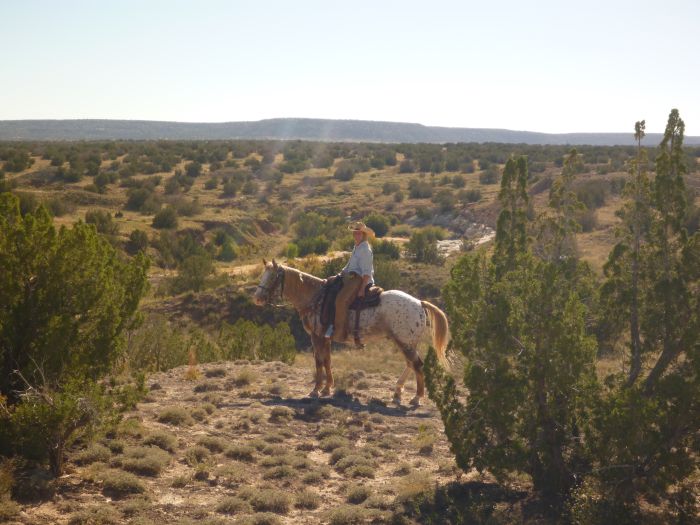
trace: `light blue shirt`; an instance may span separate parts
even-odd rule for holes
[[[374,284],[373,259],[373,254],[370,246],[367,241],[364,241],[354,247],[350,259],[342,271],[343,275],[353,271],[361,276],[370,275],[369,284]]]

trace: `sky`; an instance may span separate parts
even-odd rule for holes
[[[0,0],[0,120],[101,118],[203,122],[245,121],[281,117],[296,117],[411,122],[434,126],[496,128],[554,133],[579,132],[633,132],[636,120],[646,119],[647,132],[663,132],[670,109],[678,107],[688,135],[700,135],[700,0],[515,1],[372,0],[337,1],[101,0]]]

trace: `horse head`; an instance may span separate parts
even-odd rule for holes
[[[265,304],[272,304],[274,296],[279,293],[280,299],[282,295],[284,283],[284,268],[276,262],[274,258],[271,263],[263,259],[264,271],[259,283],[253,296],[253,300],[255,304],[261,306]]]

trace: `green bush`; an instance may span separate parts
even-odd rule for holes
[[[140,479],[132,474],[118,470],[109,470],[100,474],[104,494],[112,498],[119,499],[134,494],[146,493],[146,487]]]
[[[156,213],[153,220],[152,225],[154,228],[161,229],[173,229],[177,228],[178,222],[178,212],[173,206],[166,206]]]
[[[0,339],[2,346],[0,357],[0,394],[12,397],[27,387],[19,377],[24,377],[32,386],[54,388],[69,378],[84,378],[99,377],[109,370],[122,349],[123,334],[133,320],[138,303],[147,288],[146,272],[149,264],[145,257],[137,257],[127,262],[117,257],[114,248],[90,226],[80,223],[56,232],[50,217],[41,206],[35,214],[20,215],[18,199],[10,194],[0,194],[0,305]],[[17,370],[22,374],[11,374],[10,370]]]
[[[385,216],[378,213],[374,213],[367,215],[364,219],[365,224],[371,228],[375,232],[376,236],[381,238],[389,231],[390,223],[389,218]]]
[[[117,235],[120,227],[113,221],[112,216],[109,212],[102,210],[90,210],[86,212],[85,219],[85,223],[95,225],[97,232],[106,235]]]
[[[149,243],[148,236],[145,231],[136,229],[132,231],[129,235],[129,239],[126,245],[126,249],[130,254],[134,255],[140,252],[145,252],[148,247]]]
[[[421,230],[417,230],[413,232],[409,241],[406,245],[406,250],[408,255],[417,262],[440,265],[438,264],[442,264],[443,260],[438,251],[437,244],[438,237],[432,230],[425,229]]]
[[[260,326],[250,321],[239,319],[233,326],[223,322],[219,337],[219,344],[227,358],[231,360],[242,359],[260,359],[268,361],[278,360],[289,364],[293,363],[296,356],[296,344],[287,323],[279,323],[274,326],[264,325]]]

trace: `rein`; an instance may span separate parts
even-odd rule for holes
[[[265,291],[265,299],[266,305],[277,307],[282,307],[282,304],[274,304],[273,299],[275,294],[275,290],[279,285],[279,298],[281,303],[283,301],[285,278],[286,275],[284,269],[280,267],[277,271],[274,280],[269,286],[257,285],[257,287]]]

